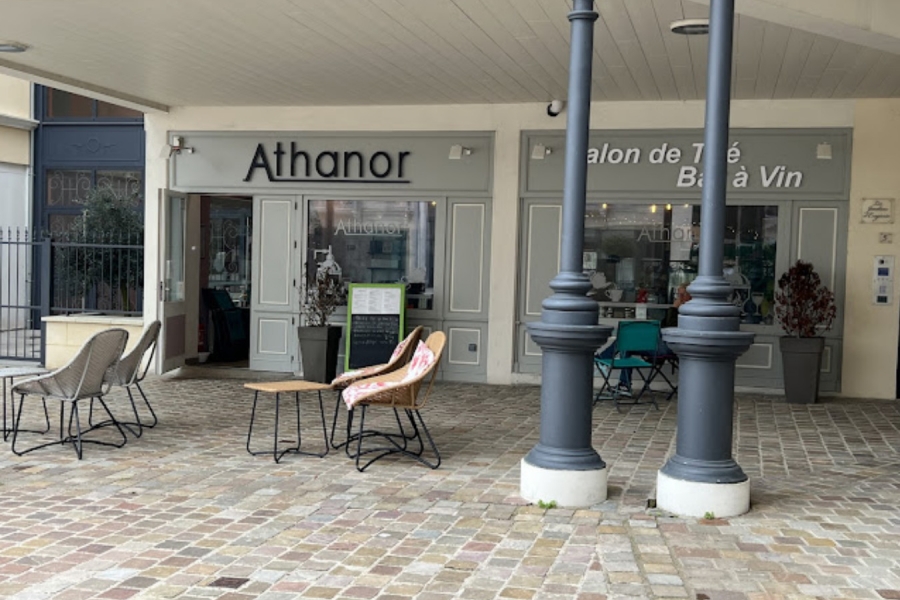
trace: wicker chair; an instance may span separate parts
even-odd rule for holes
[[[125,427],[137,437],[141,436],[144,428],[154,428],[158,423],[158,418],[140,384],[146,375],[155,353],[162,322],[156,320],[145,327],[140,339],[133,349],[119,360],[114,366],[107,370],[104,379],[105,383],[112,387],[124,387],[128,395],[131,405],[135,420],[131,422],[119,421],[119,424]],[[146,422],[141,418],[131,390],[132,385],[138,390],[150,414],[151,419]],[[96,425],[90,424],[94,427],[112,424],[109,420]],[[93,413],[93,398],[91,404],[91,417]]]
[[[343,398],[351,412],[360,408],[360,427],[356,438],[357,446],[355,455],[356,467],[361,472],[380,458],[393,454],[402,454],[410,457],[433,469],[440,467],[441,458],[433,439],[422,418],[420,411],[424,406],[431,392],[446,341],[444,332],[433,332],[425,342],[420,342],[410,361],[404,366],[390,373],[356,382],[344,390]],[[404,410],[413,428],[413,436],[408,438],[404,435],[386,434],[372,431],[366,436],[365,423],[366,410],[372,406],[385,406],[393,408],[402,432],[398,409]],[[387,441],[391,445],[363,449],[363,438],[378,437]],[[423,456],[425,445],[421,434],[423,433],[436,460],[432,463]],[[408,449],[407,440],[418,440],[418,451],[412,451]],[[363,456],[376,455],[363,464]]]
[[[117,327],[99,332],[87,340],[75,356],[64,366],[50,373],[20,382],[13,387],[12,394],[20,394],[19,407],[14,420],[12,451],[19,456],[37,449],[57,444],[73,443],[78,459],[82,458],[83,444],[87,442],[121,448],[127,440],[124,432],[109,410],[102,397],[110,387],[104,380],[104,375],[120,358],[127,342],[128,332]],[[42,444],[20,451],[16,447],[19,432],[19,426],[26,396],[38,396],[44,399],[60,399],[60,434],[58,440]],[[78,407],[79,400],[97,398],[109,417],[110,423],[115,426],[121,436],[121,443],[83,439]],[[71,405],[67,431],[62,430],[66,403]],[[77,432],[72,434],[73,421]]]
[[[352,384],[367,378],[388,374],[402,367],[408,363],[420,340],[424,329],[422,326],[417,326],[395,348],[388,362],[363,368],[345,372],[333,380],[331,384],[333,389],[337,391],[337,395],[332,429],[330,439],[331,448],[338,449],[345,446],[349,456],[349,442],[356,436],[351,436],[350,431],[352,422],[348,415],[347,426],[347,440],[338,444],[334,444],[334,437],[341,405],[343,391]]]

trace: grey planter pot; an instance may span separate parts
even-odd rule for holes
[[[788,403],[813,403],[817,401],[822,357],[825,341],[823,337],[802,338],[794,337],[780,337],[780,345],[784,374],[785,395]]]
[[[328,326],[324,327],[299,327],[298,331],[300,343],[301,360],[304,380],[322,383],[329,383],[335,378],[339,345],[342,329],[338,327]]]

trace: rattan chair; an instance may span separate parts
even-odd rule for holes
[[[388,362],[363,368],[345,372],[333,380],[331,384],[333,389],[337,390],[337,395],[332,429],[330,439],[331,448],[338,449],[345,446],[349,456],[349,443],[355,436],[350,435],[351,421],[348,412],[347,429],[347,437],[345,441],[338,444],[334,443],[335,432],[342,401],[342,392],[352,384],[367,378],[388,374],[402,367],[408,363],[420,340],[424,330],[423,326],[417,326],[395,347]]]
[[[83,444],[87,442],[121,448],[127,441],[125,434],[102,398],[110,387],[104,380],[105,373],[120,359],[128,338],[128,332],[120,327],[99,332],[87,340],[75,356],[64,366],[50,373],[20,382],[13,387],[12,392],[21,396],[14,421],[12,451],[18,456],[50,445],[72,443],[79,459],[83,456]],[[26,396],[37,396],[43,399],[60,399],[60,432],[58,440],[37,445],[20,451],[16,447],[20,431],[19,426]],[[121,443],[83,439],[78,407],[79,400],[97,398],[121,437]],[[64,430],[65,404],[71,405],[67,430]],[[73,422],[76,432],[72,433]]]
[[[361,409],[359,431],[356,435],[357,448],[354,456],[357,469],[362,472],[375,461],[392,454],[401,454],[412,458],[433,469],[439,468],[441,456],[419,411],[424,407],[432,389],[446,341],[444,332],[433,332],[425,342],[420,342],[410,361],[404,366],[390,373],[356,382],[343,391],[343,398],[351,413],[357,408]],[[393,409],[401,429],[401,435],[388,434],[372,431],[366,434],[365,419],[367,409],[373,406],[385,406]],[[413,435],[409,438],[402,434],[403,428],[397,410],[404,410],[413,428]],[[363,448],[363,440],[373,437],[383,439],[391,445],[372,448]],[[424,457],[425,444],[422,437],[423,433],[435,458],[433,462]],[[407,441],[419,440],[418,451],[409,451]],[[363,458],[375,454],[364,465]]]
[[[119,421],[119,424],[124,426],[137,437],[141,436],[144,428],[154,428],[158,423],[158,418],[145,393],[140,385],[147,373],[155,352],[161,327],[161,321],[157,320],[148,324],[145,328],[140,339],[133,349],[121,358],[114,366],[107,370],[104,380],[110,387],[123,387],[126,391],[129,398],[134,416],[134,422]],[[150,419],[146,421],[141,418],[131,389],[132,385],[138,390],[150,415]],[[95,426],[90,419],[93,428],[111,424],[109,420]],[[93,399],[91,405],[91,418],[93,414]]]

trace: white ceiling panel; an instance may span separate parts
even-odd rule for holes
[[[146,106],[435,104],[540,102],[567,97],[570,0],[179,0],[69,0],[3,0],[0,40],[16,40],[31,46],[26,53],[0,55],[0,70],[63,83],[100,95],[109,94]],[[900,94],[900,56],[886,49],[898,47],[881,37],[870,45],[862,26],[817,20],[805,29],[796,10],[780,23],[776,16],[795,0],[753,0],[751,15],[741,14],[736,18],[733,94],[736,98],[812,98],[891,97]],[[596,0],[593,94],[596,100],[690,100],[703,98],[706,85],[707,36],[677,36],[668,30],[672,20],[706,16],[709,4],[706,0]]]

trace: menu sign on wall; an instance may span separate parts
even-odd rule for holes
[[[405,296],[405,284],[351,284],[349,290],[347,323],[345,369],[350,370],[388,362],[396,346],[403,339]]]

